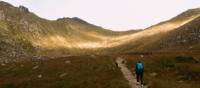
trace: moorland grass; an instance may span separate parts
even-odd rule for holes
[[[31,60],[6,64],[5,66],[0,66],[0,88],[129,88],[128,82],[126,81],[120,71],[116,66],[114,62],[114,58],[113,57],[105,56],[70,56],[72,57],[52,58],[54,59],[42,60]]]
[[[144,62],[145,66],[144,78],[145,84],[146,84],[151,88],[200,88],[200,65],[198,61],[199,61],[200,56],[180,55],[147,55],[143,57],[142,61]],[[134,71],[134,65],[138,60],[138,58],[142,58],[138,55],[137,56],[131,55],[127,55],[123,57],[126,58],[128,67]],[[195,56],[195,60],[194,58]]]

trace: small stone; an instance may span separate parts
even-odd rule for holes
[[[150,73],[150,76],[154,77],[158,75],[157,73],[153,72],[154,73]]]
[[[66,64],[70,64],[72,62],[68,60],[65,61]]]
[[[145,57],[143,56],[145,55],[140,55],[141,58]]]
[[[34,70],[40,67],[38,66],[40,65],[37,65],[32,68]]]
[[[176,82],[180,83],[183,83],[185,81],[182,80],[180,80]]]
[[[62,75],[61,73],[59,77],[61,78],[67,75],[67,73],[62,73]]]
[[[42,75],[40,74],[36,77],[41,78],[42,78]]]
[[[2,63],[1,66],[5,66],[7,64]]]
[[[183,42],[187,42],[187,40],[183,40]]]

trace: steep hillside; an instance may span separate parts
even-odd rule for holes
[[[200,49],[199,44],[200,44],[199,39],[200,35],[199,31],[200,31],[199,27],[200,17],[200,9],[199,8],[195,9],[192,9],[185,12],[177,16],[168,21],[160,23],[160,24],[153,26],[147,29],[154,30],[160,30],[160,33],[157,34],[153,36],[148,37],[145,41],[146,44],[140,45],[139,50],[145,49],[147,51],[173,51],[183,51],[198,50]],[[175,28],[171,27],[165,27],[165,26],[167,23],[172,25],[177,24],[182,24]],[[142,42],[144,42],[143,40]],[[189,20],[186,20],[187,19]]]
[[[151,51],[162,49],[160,47],[161,45],[155,43],[161,41],[161,40],[165,41],[166,37],[168,37],[167,35],[171,33],[171,31],[175,31],[181,27],[185,25],[187,25],[191,22],[196,19],[200,16],[200,9],[198,8],[196,9],[192,9],[185,12],[167,21],[159,23],[159,24],[152,26],[148,28],[143,31],[130,35],[128,40],[132,43],[132,45],[126,45],[130,47],[130,52],[135,52]],[[131,39],[133,40],[129,40],[129,39],[133,38]],[[164,37],[165,35],[165,39]],[[185,37],[187,37],[186,35]]]
[[[197,18],[189,23],[184,25],[180,27],[175,30],[171,31],[161,38],[160,41],[155,42],[155,43],[153,44],[158,46],[153,48],[157,49],[172,50],[178,50],[176,51],[181,50],[199,50],[200,48],[200,17]]]
[[[10,54],[11,52],[15,53],[20,52],[25,54],[26,55],[27,53],[32,54],[66,54],[78,54],[82,53],[83,54],[90,53],[97,50],[101,48],[111,47],[111,45],[107,45],[109,40],[121,36],[134,33],[138,31],[120,32],[114,32],[110,30],[104,29],[100,27],[96,26],[78,18],[62,18],[55,20],[47,20],[39,17],[33,13],[28,10],[29,9],[23,6],[15,7],[8,3],[1,1],[0,4],[0,31],[1,41],[0,39],[1,47],[1,53],[8,53]],[[8,50],[8,52],[4,52],[4,50]]]
[[[28,55],[26,56],[35,55],[60,55],[83,54],[97,54],[118,53],[126,51],[139,52],[158,50],[164,48],[160,42],[161,41],[169,41],[168,36],[172,36],[172,31],[177,31],[182,29],[180,28],[186,25],[193,24],[190,22],[194,20],[200,16],[200,8],[189,10],[169,20],[152,26],[144,30],[132,30],[124,32],[116,32],[109,30],[103,28],[89,23],[79,18],[62,18],[55,20],[49,20],[41,18],[36,15],[28,10],[27,8],[23,6],[15,7],[6,2],[0,1],[0,34],[1,38],[0,43],[0,54],[5,55],[10,54],[7,56],[13,56]],[[167,44],[163,46],[168,46],[172,43]],[[195,26],[190,27],[196,27]]]

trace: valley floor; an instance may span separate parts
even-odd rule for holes
[[[47,60],[34,60],[15,63],[2,64],[0,67],[0,88],[130,88],[127,81],[123,76],[121,72],[117,67],[115,63],[115,59],[113,57],[107,56],[69,56],[71,57],[54,58]]]
[[[135,71],[134,70],[134,64],[137,62],[138,58],[141,58],[145,65],[145,70],[144,81],[146,85],[150,88],[200,88],[200,65],[199,63],[200,59],[200,55],[194,54],[195,55],[166,54],[151,54],[147,55],[123,54],[124,55],[101,56],[94,55],[78,56],[73,56],[54,58],[49,58],[45,57],[38,59],[34,59],[20,62],[2,63],[0,66],[0,88],[131,88],[129,82],[124,78],[123,74],[120,69],[116,64],[116,58],[119,57],[123,58],[125,61],[125,63],[131,72]]]

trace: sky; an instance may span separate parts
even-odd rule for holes
[[[68,17],[78,17],[92,24],[116,31],[124,31],[132,29],[143,29],[160,22],[163,21],[167,20],[189,9],[196,8],[200,8],[200,0],[2,0],[8,2],[16,6],[22,5],[28,8],[32,12],[43,18],[45,18],[51,20],[55,20],[59,18]]]

